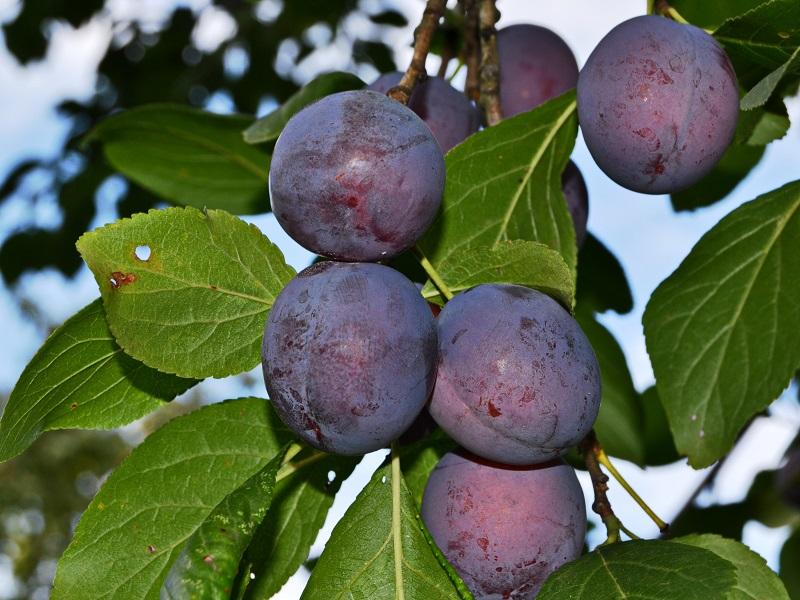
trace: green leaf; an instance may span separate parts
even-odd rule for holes
[[[361,458],[331,455],[316,451],[310,451],[299,454],[293,462],[298,468],[277,484],[273,503],[267,517],[257,531],[243,561],[251,566],[249,571],[256,577],[248,583],[245,596],[246,600],[265,600],[272,597],[305,561],[338,491],[343,482],[350,474]],[[332,481],[328,478],[331,472],[335,475]]]
[[[483,246],[470,248],[442,265],[439,274],[452,292],[457,293],[477,285],[487,283],[518,284],[537,289],[551,296],[569,310],[574,307],[575,287],[574,277],[560,253],[541,243],[517,240],[499,242],[493,246]],[[421,291],[424,298],[442,305],[443,301],[438,290],[430,280]]]
[[[249,144],[255,144],[276,140],[286,124],[292,116],[308,105],[328,95],[339,92],[357,89],[364,87],[365,83],[357,76],[344,72],[332,72],[318,76],[300,89],[293,95],[280,107],[250,125],[244,132],[244,140]]]
[[[751,89],[747,93],[740,101],[740,106],[741,110],[751,110],[765,104],[775,91],[778,85],[784,78],[787,72],[795,71],[800,62],[800,44],[794,51],[787,61],[766,76]]]
[[[604,312],[611,310],[624,315],[633,309],[633,300],[630,288],[623,267],[611,251],[599,240],[589,233],[586,238],[578,256],[577,301],[579,307],[588,306],[597,312]]]
[[[790,124],[790,120],[788,116],[785,112],[785,106],[781,106],[783,110],[779,113],[764,110],[758,118],[748,139],[747,144],[755,146],[762,146],[784,137],[788,131]]]
[[[795,75],[800,75],[800,63],[792,60],[792,56],[800,44],[800,28],[793,26],[800,21],[800,4],[794,0],[772,0],[762,3],[750,10],[725,21],[713,35],[725,48],[735,68],[740,81],[747,88],[786,64],[785,72]]]
[[[602,397],[598,416],[594,428],[605,450],[610,454],[630,461],[640,465],[644,465],[645,451],[642,430],[643,417],[639,402],[639,398],[632,381],[623,352],[613,335],[587,310],[579,310],[576,315],[577,320],[590,342],[597,357],[600,368],[602,387]]]
[[[225,600],[232,596],[234,578],[239,570],[241,558],[255,531],[266,515],[272,502],[277,475],[286,451],[285,446],[268,464],[224,498],[191,536],[171,568],[161,589],[161,598],[180,600],[188,599],[197,600],[212,599]]]
[[[662,541],[630,541],[601,547],[573,562],[566,564],[550,576],[537,596],[537,600],[620,600],[636,599],[659,600],[705,600],[726,598],[736,584],[735,566],[711,551],[684,544]]]
[[[651,386],[640,395],[640,404],[643,416],[643,429],[642,436],[645,448],[645,464],[649,466],[658,466],[676,462],[680,457],[671,434],[666,414],[655,387]]]
[[[153,370],[123,353],[108,329],[101,301],[97,299],[77,313],[52,333],[25,369],[9,398],[0,423],[0,461],[11,458],[24,450],[44,431],[67,428],[109,429],[121,426],[149,413],[195,384],[194,380],[183,379]]]
[[[675,539],[678,543],[687,544],[708,550],[733,564],[736,569],[737,583],[727,597],[730,600],[790,600],[784,586],[778,577],[767,565],[765,560],[746,546],[736,541],[713,535],[692,535],[686,537]]]
[[[457,445],[442,429],[438,428],[436,430],[422,439],[401,449],[401,462],[404,479],[417,506],[421,507],[424,491],[430,474],[438,462],[446,453],[456,449]]]
[[[71,543],[59,561],[52,599],[93,600],[118,597],[144,599],[158,598],[160,588],[171,566],[186,542],[224,498],[267,464],[292,437],[264,399],[248,398],[208,406],[172,421],[148,437],[110,476],[81,518]]]
[[[270,157],[264,150],[247,144],[242,139],[241,132],[253,122],[251,117],[218,115],[179,105],[153,104],[121,112],[106,119],[89,134],[87,141],[101,141],[107,159],[115,169],[152,192],[173,203],[201,208],[221,208],[237,214],[263,213],[269,210],[267,179]]]
[[[391,465],[387,465],[377,471],[335,528],[302,596],[302,600],[336,600],[342,598],[361,598],[394,600],[398,597],[414,600],[456,599],[460,597],[455,586],[433,553],[419,526],[416,506],[401,475],[396,480]]]
[[[506,240],[524,240],[541,242],[560,252],[573,273],[577,255],[573,225],[561,189],[561,175],[573,147],[577,131],[575,94],[571,91],[530,111],[506,120],[473,135],[445,155],[447,178],[441,212],[418,245],[438,270],[447,270],[449,261],[458,261],[465,252],[480,247],[489,247]]]
[[[259,363],[264,324],[275,297],[295,273],[285,264],[282,254],[258,229],[223,211],[202,212],[193,208],[170,208],[132,216],[83,235],[77,243],[80,253],[94,274],[102,294],[111,331],[125,352],[155,369],[187,377],[222,377],[251,369]],[[145,261],[137,257],[137,248],[149,247],[149,256]]]
[[[795,600],[800,597],[800,571],[797,567],[800,562],[800,529],[797,529],[785,542],[780,555],[780,576],[791,598]]]
[[[749,173],[761,160],[765,149],[763,145],[732,144],[725,152],[719,161],[710,172],[697,183],[686,189],[672,194],[670,198],[674,211],[689,211],[708,206],[726,197]]]
[[[764,2],[766,0],[704,0],[700,3],[696,0],[670,0],[670,6],[674,7],[687,20],[698,27],[715,29],[726,20],[748,11]]]
[[[696,468],[709,465],[729,450],[742,426],[755,414],[770,404],[790,381],[800,361],[800,345],[795,334],[800,324],[800,255],[797,251],[797,241],[800,237],[800,182],[794,182],[739,207],[706,233],[674,273],[657,288],[649,302],[643,318],[647,346],[656,377],[659,395],[666,410],[677,448]]]

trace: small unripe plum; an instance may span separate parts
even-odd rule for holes
[[[477,108],[467,97],[441,78],[430,76],[416,85],[407,105],[428,125],[444,153],[477,131],[480,125],[480,114]],[[400,82],[402,73],[392,72],[383,75],[366,88],[385,94]]]
[[[547,28],[528,24],[520,24],[503,28],[497,32],[497,47],[500,66],[500,96],[502,112],[506,118],[529,110],[575,87],[578,79],[578,67],[575,57],[563,39]]]
[[[562,174],[562,191],[565,197],[567,207],[572,217],[576,235],[576,242],[579,249],[582,245],[586,237],[588,217],[588,193],[584,179],[578,167],[570,160]]]
[[[598,412],[600,400],[600,376],[597,360],[589,342],[577,323],[557,302],[541,292],[517,285],[480,285],[458,295],[446,304],[437,319],[439,340],[439,362],[435,387],[429,409],[432,416],[447,434],[468,450],[484,458],[506,464],[527,465],[544,462],[559,456],[578,443],[592,427]]]
[[[424,493],[421,515],[436,544],[461,577],[477,600],[532,600],[549,574],[562,565],[578,558],[582,552],[586,523],[585,502],[581,488],[573,469],[559,460],[531,467],[512,467],[491,463],[466,455],[449,453],[442,458],[431,474]]]
[[[378,92],[360,90],[333,94],[305,108],[290,119],[276,143],[270,167],[269,184],[272,208],[277,220],[293,239],[315,253],[345,261],[373,261],[389,258],[411,247],[432,223],[440,205],[444,185],[445,169],[441,149],[427,126],[412,110]]]
[[[594,160],[609,177],[628,189],[649,194],[672,193],[690,186],[707,174],[719,160],[733,139],[739,111],[737,78],[727,55],[712,37],[697,27],[681,24],[659,16],[650,15],[636,17],[618,25],[607,34],[594,50],[580,74],[577,87],[578,114],[583,135]]]
[[[435,378],[436,360],[436,330],[433,316],[412,282],[395,270],[378,264],[322,262],[303,270],[281,291],[272,308],[265,330],[262,351],[262,367],[269,397],[283,422],[306,442],[319,449],[344,455],[359,455],[384,447],[403,433],[417,417],[429,396]]]

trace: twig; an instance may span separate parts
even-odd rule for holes
[[[500,68],[497,47],[496,30],[495,25],[498,15],[495,5],[495,0],[480,0],[479,25],[481,52],[481,62],[479,74],[480,80],[480,102],[486,118],[486,123],[490,126],[497,124],[502,120],[502,111],[500,101]]]
[[[391,98],[403,104],[407,104],[415,86],[419,80],[426,76],[425,64],[433,35],[438,25],[445,8],[446,0],[428,0],[421,21],[414,34],[414,52],[408,68],[398,84],[390,89],[386,94]]]
[[[593,430],[584,438],[579,447],[591,478],[594,494],[594,500],[592,504],[593,511],[600,516],[607,530],[607,538],[602,545],[607,545],[620,541],[620,531],[623,531],[633,539],[639,539],[625,528],[615,514],[607,497],[608,485],[608,476],[603,473],[597,459],[597,450],[599,443]]]
[[[477,0],[463,0],[464,18],[464,62],[467,66],[467,74],[464,93],[472,100],[478,102],[480,95],[479,73],[480,61],[480,46],[478,34],[479,22],[477,6]]]

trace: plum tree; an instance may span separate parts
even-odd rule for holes
[[[582,551],[586,522],[585,503],[581,488],[573,469],[559,460],[531,467],[511,467],[492,463],[463,454],[449,452],[439,462],[431,474],[424,493],[421,515],[435,542],[462,578],[477,600],[504,599],[525,600],[534,598],[547,576],[561,565],[579,557]]]
[[[479,129],[481,117],[477,107],[462,93],[458,91],[441,78],[429,77],[415,87],[408,104],[409,108],[425,121],[444,152],[448,151]],[[366,88],[381,93],[385,93],[400,82],[402,74],[398,72],[391,72],[383,75]]]
[[[532,109],[546,101],[567,91],[576,85],[578,78],[578,67],[575,57],[563,39],[549,29],[539,26],[527,24],[511,25],[499,30],[497,36],[497,47],[500,64],[500,97],[503,116],[509,117]]]
[[[572,217],[576,235],[576,242],[579,249],[582,245],[586,236],[588,216],[588,193],[584,179],[578,167],[570,160],[562,174],[562,191],[564,195],[568,209]]]
[[[522,286],[493,284],[478,286],[460,294],[446,304],[438,318],[439,364],[430,411],[435,420],[455,441],[479,456],[505,464],[526,465],[547,461],[562,454],[586,435],[596,419],[600,400],[600,378],[598,364],[591,346],[576,321],[555,301],[545,294]]]
[[[654,194],[675,192],[692,185],[712,169],[733,139],[739,110],[737,78],[727,55],[715,40],[699,28],[651,15],[635,17],[618,25],[607,34],[594,50],[580,74],[577,89],[579,121],[587,145],[595,161],[611,179],[631,190]]]
[[[436,332],[433,316],[412,282],[391,268],[371,263],[339,263],[330,261],[316,264],[299,273],[282,291],[276,300],[266,325],[262,350],[262,365],[268,394],[281,419],[306,442],[322,450],[347,455],[363,454],[385,446],[404,432],[421,411],[429,395],[435,378],[436,362]]]
[[[444,185],[445,169],[441,149],[427,126],[413,111],[377,92],[360,90],[333,94],[301,110],[287,124],[276,143],[270,167],[269,185],[272,208],[277,220],[292,238],[312,252],[340,260],[355,261],[372,261],[391,257],[411,247],[431,224],[440,205]]]

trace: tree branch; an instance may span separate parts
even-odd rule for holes
[[[477,0],[462,0],[462,4],[464,12],[464,62],[467,66],[467,73],[465,87],[465,93],[469,99],[477,102],[480,97],[479,72],[481,56],[479,37],[479,18],[477,4]]]
[[[407,104],[415,86],[420,80],[427,76],[425,65],[432,38],[441,18],[445,8],[446,0],[428,0],[421,21],[414,34],[414,52],[409,66],[398,84],[390,89],[387,94],[391,98],[405,105]]]
[[[594,500],[592,504],[593,511],[599,515],[606,527],[607,533],[607,538],[603,545],[614,543],[620,541],[620,531],[624,529],[621,522],[616,516],[607,497],[609,477],[603,473],[597,459],[597,451],[600,446],[593,429],[578,446],[583,456],[586,466],[591,478],[594,494]]]
[[[490,126],[497,124],[503,119],[500,101],[500,67],[497,49],[496,30],[495,25],[498,17],[498,13],[495,4],[495,0],[480,0],[479,26],[481,50],[480,81],[480,102],[486,118],[486,123]]]

